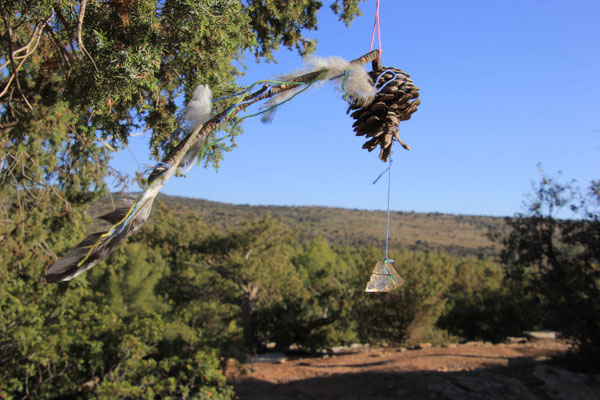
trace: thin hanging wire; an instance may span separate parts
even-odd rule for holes
[[[387,211],[386,232],[385,255],[385,260],[387,263],[388,259],[389,239],[390,216],[390,205],[391,183],[391,172],[392,160],[391,153],[389,158],[388,177],[388,182],[387,205]]]
[[[389,161],[388,162],[388,166],[373,182],[375,185],[383,175],[387,172],[388,174],[387,202],[386,223],[386,228],[385,251],[385,265],[389,261],[394,261],[388,259],[389,241],[390,232],[389,234],[390,220],[390,210],[391,188],[391,172],[393,161],[390,153]]]

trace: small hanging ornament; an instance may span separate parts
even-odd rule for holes
[[[373,70],[369,74],[377,91],[373,100],[367,107],[356,103],[351,103],[348,112],[355,110],[350,116],[356,120],[353,125],[357,136],[365,136],[370,139],[362,146],[370,152],[378,146],[381,148],[379,158],[385,162],[390,154],[394,137],[406,150],[411,148],[398,137],[398,127],[400,122],[410,119],[420,103],[419,96],[419,88],[414,85],[409,75],[397,68],[381,66],[380,59],[372,62]]]
[[[376,264],[365,290],[367,292],[388,292],[401,286],[405,283],[405,279],[392,267],[393,260],[386,260],[384,261],[380,261]]]

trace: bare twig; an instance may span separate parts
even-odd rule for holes
[[[0,72],[10,64],[12,67],[12,71],[4,88],[0,93],[0,97],[4,96],[14,80],[23,99],[30,109],[33,109],[21,90],[20,83],[17,76],[18,72],[26,60],[36,49],[39,44],[43,30],[54,16],[54,11],[52,15],[41,23],[36,25],[32,34],[27,44],[19,49],[13,50],[13,45],[12,30],[9,23],[5,17],[4,11],[1,7],[2,17],[7,31],[9,48],[8,60],[3,63],[0,67]],[[16,60],[20,61],[18,65],[16,65]]]
[[[84,46],[82,39],[82,35],[83,21],[85,13],[85,9],[87,4],[87,0],[82,0],[80,6],[80,11],[78,17],[77,35],[78,45],[83,53],[89,58],[93,65],[97,73],[100,73],[95,62]]]
[[[98,142],[99,141],[110,150],[113,152],[116,152],[116,150],[107,142],[101,138],[99,137],[97,137]]]
[[[51,251],[45,247],[39,242],[35,242],[33,247],[37,247],[41,249],[43,253],[50,257],[55,263],[58,259],[58,257]]]
[[[9,55],[9,61],[13,71],[12,72],[9,78],[8,85],[15,79],[17,87],[22,97],[31,110],[32,107],[27,100],[21,88],[19,80],[17,76],[18,69],[16,65],[14,57],[13,44],[12,30],[9,22],[6,18],[3,7],[0,7],[0,11],[4,22],[8,38]]]

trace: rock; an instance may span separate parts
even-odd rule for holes
[[[542,390],[546,393],[548,399],[557,400],[598,400],[600,397],[600,385],[598,382],[598,377],[593,381],[589,375],[571,372],[565,369],[543,365],[537,365],[533,373],[535,377],[541,381]]]
[[[556,340],[558,336],[558,333],[554,331],[528,331],[530,332],[525,332],[525,335],[530,338],[540,340]]]
[[[528,340],[524,337],[507,337],[506,340],[507,343],[520,343],[520,344],[528,342],[526,341]]]
[[[481,341],[470,341],[463,344],[466,346],[472,346],[476,347],[478,346],[482,346],[486,345],[486,343]]]
[[[512,358],[508,358],[508,366],[512,368],[522,367],[524,366],[531,365],[534,361],[529,357],[516,357]]]
[[[421,343],[416,346],[416,349],[420,349],[431,348],[432,346],[432,344],[428,342],[423,342],[425,343]]]
[[[502,375],[485,372],[479,373],[441,374],[435,376],[434,381],[428,385],[430,392],[440,398],[451,400],[480,400],[495,399],[518,400],[536,400],[540,399],[530,391],[525,384],[517,379]]]
[[[252,356],[248,358],[247,363],[281,363],[281,360],[287,360],[287,357],[282,353],[275,352],[273,353],[267,353],[259,355]]]
[[[331,352],[336,354],[348,351],[348,348],[345,346],[336,346],[331,348]]]

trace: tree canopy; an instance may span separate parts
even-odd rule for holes
[[[238,66],[245,56],[253,55],[259,60],[272,60],[274,51],[281,46],[296,48],[303,54],[315,48],[303,35],[308,30],[317,29],[317,12],[322,6],[321,1],[307,0],[286,2],[217,0],[130,1],[124,0],[96,1],[30,1],[8,0],[0,4],[0,69],[0,209],[3,227],[2,246],[12,249],[6,263],[19,268],[27,264],[26,273],[36,277],[55,254],[65,250],[61,237],[73,236],[82,229],[85,206],[106,192],[106,179],[111,177],[122,182],[128,179],[109,166],[111,149],[126,146],[129,136],[143,130],[152,132],[149,145],[156,158],[177,143],[161,148],[177,125],[177,98],[184,96],[187,100],[198,83],[209,83],[216,97],[237,91],[236,79],[242,72]],[[358,0],[331,2],[331,8],[348,24],[359,13]],[[208,153],[207,162],[217,163],[222,156],[220,147]]]
[[[143,252],[133,247],[130,252],[118,253],[108,262],[112,267],[66,286],[48,287],[39,282],[40,275],[83,233],[86,207],[106,192],[106,178],[128,179],[111,169],[109,163],[111,150],[125,146],[130,136],[141,131],[151,132],[150,147],[155,158],[170,149],[161,147],[177,125],[177,98],[189,98],[196,85],[209,83],[216,97],[237,91],[236,78],[243,73],[239,66],[247,56],[270,62],[280,45],[306,53],[314,50],[314,43],[303,36],[306,31],[317,29],[317,13],[323,3],[313,0],[282,1],[272,0],[139,0],[8,0],[0,2],[0,235],[0,359],[4,365],[0,377],[0,397],[60,397],[93,390],[99,396],[160,397],[229,396],[213,352],[200,346],[178,345],[176,340],[157,340],[167,331],[179,331],[159,318],[165,303],[153,289],[167,273],[163,253]],[[357,0],[335,1],[329,4],[346,24],[358,15]],[[222,156],[219,148],[209,154],[208,161],[217,163]]]

